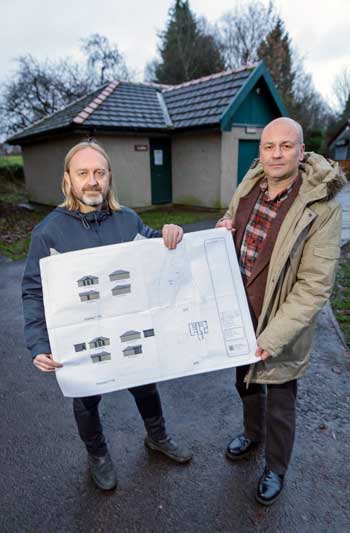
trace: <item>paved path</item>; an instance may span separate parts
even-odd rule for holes
[[[338,200],[342,206],[342,211],[343,215],[342,222],[342,245],[346,243],[346,242],[350,240],[350,183],[348,182],[347,184],[337,196]]]
[[[345,532],[350,530],[350,418],[349,357],[344,351],[325,309],[320,318],[316,332],[311,368],[308,376],[300,381],[298,405],[298,424],[295,448],[285,490],[281,498],[273,507],[266,509],[254,502],[254,493],[258,477],[263,467],[263,457],[261,451],[249,462],[234,464],[225,459],[224,452],[227,441],[241,429],[241,404],[233,386],[233,371],[227,370],[161,383],[159,387],[169,428],[181,439],[192,445],[195,460],[188,466],[174,465],[165,458],[148,454],[143,445],[143,428],[131,396],[125,391],[105,395],[101,408],[111,453],[117,465],[120,486],[113,494],[103,494],[94,487],[87,472],[86,455],[78,438],[71,410],[71,401],[62,397],[53,375],[42,374],[36,371],[23,344],[20,282],[24,262],[0,265],[0,294],[2,309],[0,316],[0,418],[1,422],[0,441],[0,533],[172,533],[255,532],[312,533]]]

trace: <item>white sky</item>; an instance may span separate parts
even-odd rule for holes
[[[143,73],[146,62],[153,58],[156,52],[157,40],[157,31],[163,30],[171,0],[0,0],[0,80],[4,80],[14,69],[13,57],[29,53],[38,58],[57,58],[67,56],[79,57],[79,39],[87,36],[92,33],[99,33],[108,37],[124,53],[128,66],[137,71],[139,79],[143,80]],[[275,4],[279,10],[294,44],[305,60],[305,68],[312,74],[316,88],[331,105],[335,103],[332,88],[335,75],[344,67],[350,67],[350,0],[276,0]],[[190,0],[190,5],[195,14],[205,16],[210,22],[214,22],[226,11],[230,10],[239,4],[244,4],[244,0]]]

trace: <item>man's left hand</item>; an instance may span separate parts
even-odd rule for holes
[[[175,249],[178,243],[179,244],[180,243],[183,237],[183,230],[180,226],[172,224],[165,224],[162,229],[162,234],[165,246],[169,249]]]
[[[256,350],[256,357],[259,357],[262,361],[266,361],[265,360],[272,355],[267,352],[267,351],[262,348],[258,346]]]

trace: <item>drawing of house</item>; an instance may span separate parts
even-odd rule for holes
[[[91,276],[85,276],[76,281],[79,287],[85,286],[94,285],[99,283],[99,278],[95,276],[89,275]]]
[[[129,293],[131,292],[131,284],[126,284],[124,285],[118,285],[112,289],[112,294],[115,295],[119,295]]]
[[[121,335],[120,338],[121,342],[126,342],[135,340],[141,338],[141,332],[133,330],[129,330]]]
[[[91,340],[88,344],[89,344],[89,348],[95,348],[103,346],[110,345],[110,339],[105,337],[100,336]]]
[[[91,290],[83,293],[79,293],[80,298],[82,302],[85,301],[89,301],[97,299],[101,298],[100,297],[100,293],[96,291]]]
[[[123,351],[123,355],[127,357],[137,355],[142,353],[142,346],[140,345],[136,345],[138,346],[130,346],[124,349]]]
[[[153,327],[152,329],[149,329],[143,330],[144,337],[150,337],[155,335]]]
[[[126,279],[130,278],[130,272],[125,270],[116,270],[109,275],[110,281],[113,281]]]
[[[101,353],[97,353],[90,356],[93,363],[97,363],[109,360],[111,360],[111,354],[108,352],[99,352]]]
[[[75,344],[74,346],[75,352],[79,352],[85,350],[86,350],[86,344],[85,342],[83,343]]]

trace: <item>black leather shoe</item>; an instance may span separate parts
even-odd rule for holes
[[[227,448],[226,455],[229,459],[236,461],[244,458],[249,456],[251,451],[257,446],[258,442],[250,439],[243,434],[240,434],[232,440],[229,444]]]
[[[265,506],[270,506],[277,500],[281,493],[283,488],[284,477],[283,475],[279,475],[270,470],[266,468],[261,478],[260,478],[256,494],[256,500],[261,504]]]
[[[116,488],[117,484],[117,478],[115,468],[109,453],[108,452],[102,456],[96,456],[89,453],[88,456],[88,460],[90,471],[91,476],[95,484],[99,489],[104,490],[112,490]]]

